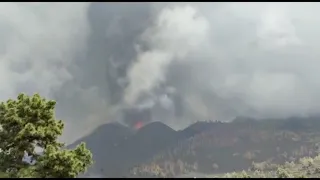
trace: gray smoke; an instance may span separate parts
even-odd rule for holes
[[[152,113],[153,119],[165,122],[173,127],[181,128],[196,120],[218,119],[223,121],[230,120],[237,116],[248,116],[260,118],[318,115],[320,84],[320,76],[318,72],[319,42],[316,37],[320,35],[318,3],[0,3],[0,54],[0,99],[4,100],[15,96],[20,92],[34,93],[39,92],[43,95],[57,100],[57,115],[67,123],[63,139],[70,142],[87,133],[102,123],[121,120],[123,108],[149,109]]]
[[[1,38],[0,47],[0,99],[5,100],[9,98],[15,98],[19,92],[24,92],[31,94],[38,92],[47,97],[53,98],[55,92],[60,91],[64,84],[73,80],[74,76],[69,69],[74,65],[76,55],[83,53],[79,50],[85,49],[86,43],[86,39],[89,33],[89,30],[86,17],[86,13],[89,3],[0,3],[0,34]]]
[[[211,119],[230,120],[237,116],[252,116],[258,118],[284,118],[290,116],[300,116],[317,115],[319,106],[317,93],[318,89],[317,60],[318,54],[317,50],[318,42],[313,38],[318,34],[316,25],[319,21],[316,8],[320,4],[302,3],[207,3],[175,4],[162,9],[155,20],[155,25],[146,31],[147,35],[143,34],[142,38],[148,42],[150,50],[138,53],[136,61],[129,71],[130,84],[126,90],[126,100],[130,103],[147,93],[154,92],[158,85],[163,83],[172,88],[182,96],[185,112],[181,120],[177,121],[177,116],[170,120],[171,125],[184,123],[196,119]]]
[[[189,53],[196,50],[205,42],[205,39],[208,35],[208,22],[202,17],[196,15],[196,10],[189,6],[184,6],[182,7],[177,7],[163,10],[155,20],[155,22],[153,26],[146,30],[142,37],[150,49],[146,51],[138,51],[136,62],[129,68],[128,77],[129,84],[126,90],[124,99],[127,104],[134,105],[139,95],[152,91],[156,86],[162,82],[166,82],[166,70],[173,61],[184,61]]]

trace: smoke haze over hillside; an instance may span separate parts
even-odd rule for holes
[[[319,42],[317,38],[320,34],[319,3],[0,3],[0,22],[1,37],[0,48],[0,99],[4,100],[15,96],[20,92],[34,93],[39,92],[43,95],[57,100],[57,115],[67,123],[63,139],[70,142],[103,123],[121,120],[121,108],[152,108],[153,120],[159,120],[177,128],[185,126],[192,121],[212,119],[229,120],[237,116],[250,116],[264,118],[313,115],[319,114],[320,103]]]

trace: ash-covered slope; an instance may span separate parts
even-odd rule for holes
[[[123,147],[131,149],[135,159],[139,159],[145,157],[149,157],[156,153],[160,150],[172,144],[177,142],[180,138],[179,134],[174,130],[168,126],[160,122],[152,122],[139,130],[135,135],[131,137]]]

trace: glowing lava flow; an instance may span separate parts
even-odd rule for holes
[[[138,130],[139,129],[143,126],[143,122],[139,121],[134,124],[134,129]]]

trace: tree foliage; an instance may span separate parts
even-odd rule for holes
[[[63,121],[55,119],[54,109],[56,102],[52,100],[47,100],[38,94],[34,94],[33,96],[28,96],[24,94],[19,94],[16,100],[10,99],[8,101],[0,103],[0,142],[0,171],[6,173],[11,177],[39,177],[46,178],[50,177],[61,178],[75,177],[79,174],[85,172],[88,167],[92,164],[92,153],[86,148],[84,142],[72,150],[64,149],[64,144],[57,141],[57,139],[62,133],[64,126]],[[22,161],[28,155],[30,162]],[[42,154],[36,152],[36,148],[42,150]]]

